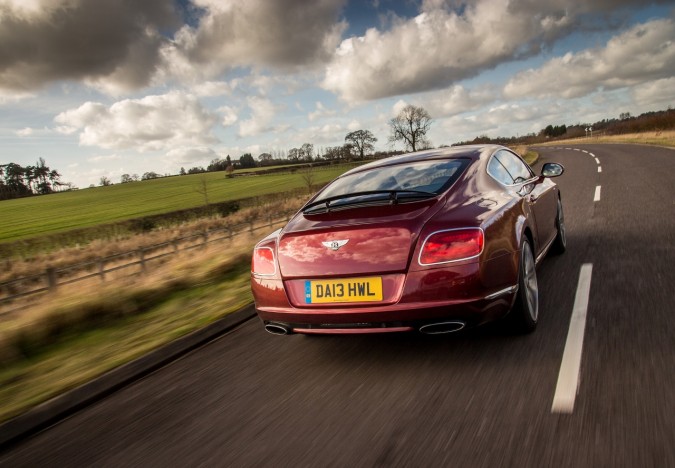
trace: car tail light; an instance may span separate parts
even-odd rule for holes
[[[276,269],[273,249],[269,247],[258,247],[253,250],[252,265],[252,273],[259,275],[265,275],[270,276],[276,274]]]
[[[483,251],[484,237],[483,229],[477,228],[462,228],[436,232],[428,236],[424,242],[419,257],[419,261],[420,265],[428,265],[458,261],[467,259],[478,256]]]

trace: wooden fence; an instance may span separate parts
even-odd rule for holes
[[[288,221],[294,212],[286,212],[275,218],[270,214],[266,220],[253,221],[198,233],[193,235],[173,239],[169,241],[142,247],[136,250],[104,257],[59,268],[47,268],[44,273],[15,279],[0,283],[0,305],[10,305],[17,300],[55,291],[62,286],[98,277],[102,282],[114,272],[125,271],[124,276],[136,275],[148,271],[150,262],[156,265],[164,263],[160,261],[176,254],[198,248],[205,248],[208,244],[225,241],[230,241],[236,236],[244,234],[252,234],[261,229],[268,229],[279,223]],[[17,312],[30,306],[30,304],[24,304],[19,307],[1,311],[0,315]]]

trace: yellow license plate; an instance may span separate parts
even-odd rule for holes
[[[382,301],[383,297],[381,277],[369,277],[367,278],[357,278],[326,280],[307,280],[305,283],[305,298],[307,304],[328,303],[355,302],[369,302]]]

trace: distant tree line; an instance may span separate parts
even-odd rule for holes
[[[599,120],[594,123],[579,123],[572,125],[548,125],[537,133],[531,133],[526,135],[513,137],[499,137],[491,138],[485,135],[480,136],[468,141],[459,142],[452,145],[473,144],[485,144],[489,143],[506,145],[527,144],[535,144],[557,138],[579,138],[587,135],[586,129],[593,128],[593,135],[617,135],[629,133],[656,132],[675,129],[675,110],[669,107],[667,110],[644,113],[636,117],[627,112],[620,113],[619,118]]]
[[[235,170],[269,166],[279,166],[320,161],[336,161],[360,159],[373,155],[374,144],[377,140],[369,130],[357,130],[346,135],[344,144],[340,146],[316,149],[312,143],[305,143],[297,148],[292,148],[288,151],[280,150],[262,153],[255,158],[251,153],[246,153],[240,156],[237,160],[233,160],[229,155],[224,159],[219,158],[213,159],[207,167],[198,166],[187,169],[180,167],[179,175],[185,175],[211,172],[224,171],[231,175]]]
[[[374,152],[374,143],[378,141],[371,131],[364,129],[348,132],[342,145],[317,149],[312,143],[304,143],[299,147],[287,151],[279,150],[261,153],[256,159],[251,153],[245,153],[234,161],[229,155],[224,159],[219,158],[213,159],[207,167],[197,166],[187,169],[181,166],[179,175],[196,174],[208,172],[224,171],[230,177],[235,170],[269,166],[279,166],[304,163],[323,162],[339,162],[365,159],[369,157],[380,158],[402,153],[400,151]],[[73,189],[73,185],[60,183],[60,174],[46,166],[44,159],[40,158],[36,165],[25,167],[12,163],[0,166],[0,199],[50,193],[63,186]],[[407,150],[414,151],[431,147],[426,135],[432,121],[426,110],[420,107],[408,105],[393,119],[389,122],[391,129],[390,143],[402,142]],[[119,182],[125,184],[163,177],[158,172],[148,171],[142,175],[123,173]],[[114,182],[107,175],[99,178],[99,186],[111,186]]]
[[[180,167],[179,175],[199,174],[209,172],[225,171],[228,177],[232,177],[234,170],[270,166],[280,166],[304,163],[323,162],[337,162],[357,160],[362,160],[369,157],[380,158],[403,153],[399,151],[374,152],[374,143],[378,141],[371,131],[364,129],[348,132],[342,145],[317,149],[312,143],[303,143],[300,147],[292,148],[288,151],[280,150],[262,153],[255,159],[251,153],[242,154],[237,160],[233,160],[228,154],[225,159],[219,158],[213,159],[207,167],[197,166],[190,168]],[[433,120],[424,108],[408,105],[402,109],[396,117],[390,120],[391,135],[389,139],[390,143],[402,142],[407,150],[414,151],[430,148],[431,144],[426,135]],[[122,174],[121,183],[135,182],[140,179],[137,175]],[[140,180],[145,180],[161,176],[152,171],[143,175]],[[106,177],[102,177],[100,185],[110,185],[111,181]]]
[[[69,189],[73,188],[72,184],[64,183],[60,181],[61,175],[58,171],[47,166],[46,161],[40,157],[35,165],[25,167],[15,163],[11,163],[0,165],[0,200],[47,194],[51,193],[62,187]]]

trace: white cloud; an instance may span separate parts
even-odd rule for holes
[[[351,133],[351,131],[355,131],[361,129],[362,129],[361,123],[357,120],[353,120],[348,123],[347,128]]]
[[[248,0],[244,2],[223,2],[219,0],[193,0],[194,4],[203,11],[197,26],[186,25],[176,33],[173,42],[162,47],[162,54],[166,76],[175,76],[184,81],[193,81],[216,75],[224,70],[239,67],[263,68],[268,67],[284,70],[291,70],[328,61],[339,42],[346,25],[338,20],[345,0],[319,0],[308,2],[301,0]]]
[[[344,142],[344,138],[347,132],[344,126],[338,123],[327,124],[314,126],[294,130],[291,138],[284,141],[279,142],[280,146],[288,148],[295,147],[299,147],[303,144],[308,142],[314,144],[317,151],[321,145],[340,145]]]
[[[409,103],[401,99],[400,99],[392,106],[391,113],[391,117],[394,117],[398,115]]]
[[[236,79],[229,82],[223,81],[208,81],[195,85],[191,90],[196,96],[203,97],[210,97],[226,95],[230,95],[234,89],[238,86],[240,80]]]
[[[198,147],[184,147],[172,149],[166,153],[166,158],[170,161],[177,165],[189,165],[200,164],[205,165],[212,160],[218,157],[217,153],[211,148],[203,146]]]
[[[536,53],[543,43],[554,40],[568,28],[571,20],[564,8],[534,15],[513,11],[513,5],[506,1],[480,0],[465,6],[462,15],[437,2],[428,2],[423,5],[424,10],[413,19],[396,21],[390,30],[382,32],[371,28],[362,37],[346,39],[342,42],[332,62],[327,66],[323,83],[324,88],[339,94],[343,99],[353,102],[440,88],[457,81],[473,76],[502,62]]]
[[[675,77],[670,77],[642,84],[634,87],[631,92],[634,101],[640,106],[654,106],[652,105],[662,106],[666,103],[675,103]]]
[[[363,36],[344,39],[325,70],[322,86],[351,103],[438,89],[475,76],[500,64],[534,56],[574,30],[582,31],[586,28],[616,28],[626,7],[644,6],[639,0],[600,0],[592,2],[580,2],[572,0],[477,0],[470,2],[459,2],[455,0],[424,0],[416,17],[407,19],[393,17],[389,29],[368,29]]]
[[[216,142],[210,131],[215,122],[215,117],[202,107],[194,96],[173,90],[169,94],[149,96],[140,99],[119,101],[108,108],[100,103],[88,102],[75,109],[68,110],[56,116],[54,121],[62,126],[79,129],[80,145],[93,146],[109,149],[134,149],[140,152],[165,149],[179,146],[200,145]]]
[[[251,96],[246,100],[251,111],[251,118],[240,122],[239,136],[244,137],[251,136],[255,136],[266,131],[272,130],[271,123],[277,110],[273,103],[268,99],[256,96]]]
[[[456,115],[475,110],[494,101],[499,97],[496,91],[492,87],[486,86],[480,87],[476,89],[467,89],[459,85],[455,85],[445,90],[437,92],[433,92],[421,97],[422,105],[434,118],[450,116]]]
[[[336,111],[335,110],[327,109],[321,102],[317,101],[315,105],[315,111],[308,114],[308,118],[310,122],[312,122],[318,119],[335,115]]]
[[[222,106],[217,110],[222,114],[222,118],[221,123],[224,127],[230,126],[237,122],[238,118],[238,112],[235,108],[228,106]]]
[[[435,144],[450,144],[473,139],[478,136],[485,135],[492,137],[507,136],[537,132],[550,123],[565,123],[564,118],[572,107],[579,107],[579,103],[570,103],[565,107],[549,103],[534,104],[529,102],[523,103],[512,102],[497,104],[492,107],[482,109],[470,114],[460,114],[438,120],[431,130],[430,135]]]
[[[24,128],[16,131],[15,134],[20,137],[27,137],[33,135],[35,132],[34,128],[26,127]]]
[[[13,90],[2,90],[0,85],[0,106],[7,104],[11,104],[34,97],[36,95],[33,93],[25,92],[21,92]]]
[[[538,69],[531,69],[516,75],[507,84],[504,89],[505,96],[509,98],[532,97],[559,97],[572,98],[587,95],[600,89],[609,90],[636,85],[654,80],[672,77],[675,73],[675,21],[668,19],[663,19],[637,25],[625,32],[612,38],[603,49],[590,49],[574,54],[570,53],[550,60]]]
[[[120,156],[116,154],[113,154],[109,155],[102,155],[94,156],[87,158],[87,161],[93,163],[122,160],[123,158]]]

